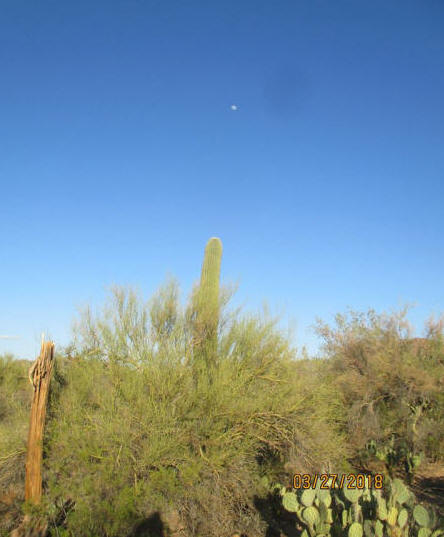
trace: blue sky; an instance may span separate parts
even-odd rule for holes
[[[295,0],[202,2],[121,0],[67,2],[3,0],[0,21],[0,201],[0,335],[17,335],[17,340],[0,340],[0,349],[30,359],[38,350],[39,333],[48,331],[59,345],[69,342],[71,322],[79,305],[101,304],[111,283],[132,284],[150,296],[170,273],[179,278],[185,299],[199,275],[204,245],[210,236],[220,236],[224,246],[222,277],[225,282],[240,282],[234,305],[244,302],[246,310],[257,310],[264,300],[296,325],[296,343],[316,352],[318,341],[309,328],[318,316],[327,321],[346,308],[392,310],[406,303],[417,303],[408,318],[420,329],[428,316],[444,310],[443,200],[444,196],[444,4],[440,0],[364,1]]]

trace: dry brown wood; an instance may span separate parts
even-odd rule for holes
[[[29,371],[29,378],[34,390],[32,402],[28,437],[26,461],[25,490],[25,500],[35,504],[39,504],[42,496],[42,466],[43,436],[47,404],[54,359],[54,344],[50,342],[44,342],[42,337],[41,352]],[[11,537],[45,537],[48,532],[48,521],[41,517],[34,518],[26,514],[21,525],[11,533]]]
[[[39,356],[31,368],[29,372],[34,391],[31,409],[26,462],[25,493],[25,499],[33,503],[39,503],[42,495],[42,477],[41,473],[42,461],[43,435],[47,404],[54,359],[54,344],[51,342],[42,342],[41,351]]]
[[[46,537],[48,533],[48,523],[45,519],[41,518],[31,518],[30,515],[26,515],[23,521],[19,527],[15,529],[11,532],[10,537]]]

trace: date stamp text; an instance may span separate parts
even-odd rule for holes
[[[374,475],[366,474],[294,474],[292,486],[295,489],[314,489],[319,486],[320,489],[330,489],[337,488],[341,489],[345,488],[354,489],[362,489],[367,488],[382,489],[384,479],[382,474],[376,474]]]

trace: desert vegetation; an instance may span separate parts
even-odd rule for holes
[[[444,353],[443,322],[429,321],[423,338],[412,338],[405,311],[389,315],[372,312],[339,314],[333,327],[319,321],[316,329],[324,344],[322,358],[304,358],[278,327],[278,320],[266,314],[248,314],[229,308],[233,289],[219,284],[221,245],[219,239],[211,239],[206,248],[200,283],[196,285],[186,305],[181,304],[178,281],[168,280],[148,302],[128,288],[114,287],[101,312],[83,311],[77,321],[71,346],[56,351],[43,446],[43,500],[38,507],[24,502],[26,444],[32,388],[28,379],[29,361],[0,357],[0,535],[9,535],[26,513],[38,513],[49,521],[49,534],[74,537],[112,537],[146,535],[171,535],[189,537],[309,535],[396,536],[439,537],[442,526],[439,482],[444,476]],[[379,491],[291,491],[293,474],[383,474],[387,486]],[[435,476],[431,492],[422,486],[426,469]],[[70,505],[61,523],[58,519],[62,506]]]

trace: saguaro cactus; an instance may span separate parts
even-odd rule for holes
[[[194,333],[194,354],[197,360],[203,360],[209,370],[215,363],[215,357],[217,349],[217,335],[219,320],[219,298],[220,272],[222,253],[222,244],[219,238],[213,237],[207,243],[205,250],[201,274],[200,284],[197,292],[195,306]]]

